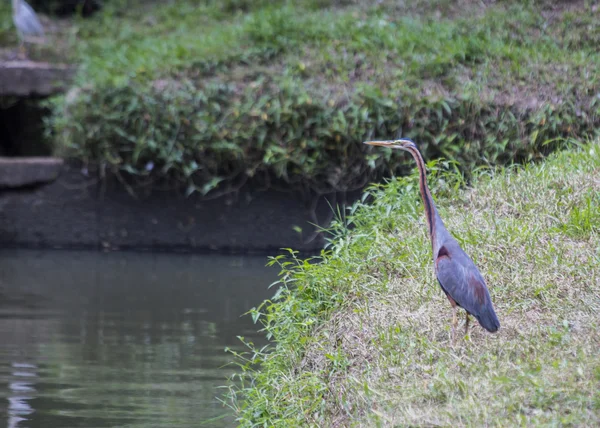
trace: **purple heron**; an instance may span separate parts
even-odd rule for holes
[[[365,144],[403,150],[409,152],[416,161],[419,173],[419,187],[424,206],[429,235],[432,245],[434,268],[439,284],[449,300],[453,310],[452,333],[454,337],[458,321],[457,316],[457,307],[463,308],[466,312],[465,335],[468,331],[469,325],[469,314],[477,319],[481,326],[490,332],[496,332],[500,326],[484,279],[471,259],[461,248],[458,243],[447,230],[438,212],[428,187],[424,161],[416,145],[412,140],[404,138],[399,140],[379,141],[366,141]]]

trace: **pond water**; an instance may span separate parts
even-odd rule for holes
[[[0,425],[11,427],[190,427],[197,426],[220,427],[235,425],[229,411],[217,400],[228,375],[234,373],[236,367],[227,364],[231,359],[225,348],[243,349],[236,336],[241,335],[257,343],[264,342],[249,316],[239,316],[275,292],[266,287],[276,279],[277,270],[265,267],[266,257],[81,252],[59,251],[48,252],[0,250]]]

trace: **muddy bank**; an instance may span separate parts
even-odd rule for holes
[[[271,252],[286,247],[307,251],[319,250],[325,244],[322,235],[315,236],[312,222],[326,223],[331,217],[331,209],[326,200],[334,201],[334,195],[320,198],[315,210],[310,208],[298,194],[274,191],[261,191],[248,186],[244,190],[213,200],[204,200],[196,194],[187,198],[175,191],[153,191],[150,196],[136,199],[126,192],[120,183],[110,180],[102,182],[84,175],[78,166],[65,164],[61,166],[58,177],[51,176],[51,181],[41,184],[38,179],[29,184],[23,179],[17,187],[0,182],[0,245],[4,247],[127,249],[202,252],[209,251],[250,253],[255,252]],[[32,177],[39,177],[39,170],[35,162],[29,162],[20,169],[30,168]],[[295,230],[295,226],[302,228],[302,234]]]

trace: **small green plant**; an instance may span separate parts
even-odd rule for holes
[[[582,206],[574,206],[568,214],[567,221],[563,224],[562,228],[564,232],[571,236],[578,237],[588,236],[592,233],[596,233],[600,232],[600,192],[596,191],[585,196]]]

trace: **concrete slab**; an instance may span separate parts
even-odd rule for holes
[[[21,158],[15,157],[0,157],[0,188],[16,188],[51,182],[57,179],[60,174],[63,164],[63,160],[59,158],[49,157],[25,157]]]
[[[323,235],[314,236],[314,221],[326,227],[331,219],[331,208],[323,196],[311,211],[300,196],[292,192],[264,191],[248,186],[238,192],[217,199],[207,200],[198,195],[183,196],[182,192],[155,190],[149,195],[137,199],[128,194],[116,180],[100,181],[82,174],[81,168],[66,164],[62,168],[58,179],[44,185],[0,190],[0,247],[51,248],[92,248],[109,250],[130,249],[198,252],[213,251],[225,253],[259,253],[276,254],[282,247],[311,252],[322,249],[325,242]],[[360,196],[359,191],[347,199],[349,204]],[[336,196],[329,195],[328,199],[335,207]],[[296,231],[296,227],[302,228],[301,235]]]
[[[74,66],[63,64],[56,64],[36,62],[26,60],[20,61],[14,61],[0,62],[0,96],[10,96],[29,97],[33,96],[46,97],[64,91],[73,78],[75,71]]]

